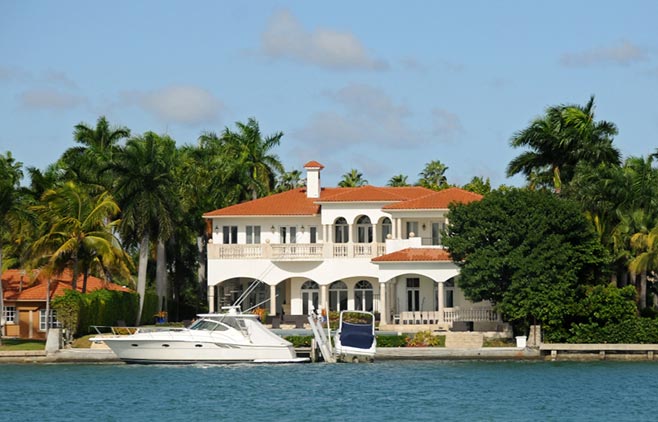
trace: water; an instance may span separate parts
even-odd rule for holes
[[[657,421],[658,364],[650,362],[526,362],[420,361],[387,361],[368,364],[235,365],[200,366],[81,365],[75,364],[29,365],[0,365],[0,421],[52,421],[73,420],[116,421],[527,421]]]

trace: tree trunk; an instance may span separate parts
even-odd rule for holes
[[[158,312],[167,310],[167,285],[166,262],[166,252],[164,240],[159,240],[157,246],[156,277],[156,291],[158,298]]]
[[[137,292],[139,296],[139,305],[137,317],[136,326],[140,325],[143,310],[145,294],[149,247],[149,234],[147,233],[141,238],[138,269]]]
[[[207,264],[207,245],[206,236],[202,235],[197,237],[197,244],[199,255],[197,275],[199,297],[202,301],[206,297],[207,291],[206,262]]]

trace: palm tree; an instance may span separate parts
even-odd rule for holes
[[[433,160],[426,164],[422,172],[419,174],[421,177],[418,182],[418,185],[433,190],[441,190],[449,187],[445,173],[449,168],[443,164],[438,160]]]
[[[407,182],[408,176],[402,174],[398,174],[390,178],[388,182],[387,181],[387,186],[394,187],[404,187],[409,186],[409,183]]]
[[[97,120],[95,129],[82,122],[75,126],[74,139],[80,146],[69,148],[63,155],[61,160],[76,181],[88,184],[97,184],[107,188],[111,181],[108,174],[101,174],[100,170],[107,162],[111,161],[114,153],[118,150],[120,140],[130,137],[130,130],[126,127],[111,127],[104,115]]]
[[[343,187],[359,187],[367,185],[368,181],[364,179],[362,173],[355,169],[351,169],[348,173],[343,174],[342,179],[338,184],[338,186]]]
[[[47,261],[46,265],[55,273],[59,273],[65,268],[71,268],[73,273],[72,288],[77,289],[78,276],[82,270],[84,278],[83,293],[86,289],[86,280],[94,260],[110,262],[118,259],[128,261],[128,257],[119,246],[119,242],[113,235],[114,228],[118,225],[118,221],[110,221],[119,211],[119,207],[110,194],[105,192],[94,197],[90,196],[83,188],[73,182],[66,182],[62,187],[46,191],[42,199],[42,203],[34,206],[34,210],[41,216],[43,235],[33,243],[33,257],[35,262]]]
[[[653,272],[658,271],[658,224],[652,230],[647,233],[640,232],[635,234],[631,237],[631,245],[638,253],[629,264],[629,269],[631,273],[640,275],[640,295],[639,299],[641,308],[646,307],[647,281],[647,274]]]
[[[227,160],[227,164],[231,164],[231,172],[241,185],[248,189],[252,199],[268,195],[274,190],[276,179],[276,173],[284,173],[284,168],[277,156],[271,153],[272,149],[280,144],[283,133],[278,132],[263,139],[258,122],[253,118],[249,118],[247,123],[235,122],[239,131],[235,132],[226,127],[221,137],[221,141]],[[210,132],[209,137],[216,136]]]
[[[140,321],[144,303],[149,252],[151,239],[161,242],[168,240],[173,232],[173,217],[177,209],[173,171],[176,154],[175,142],[166,135],[162,136],[147,131],[143,136],[132,138],[127,142],[125,147],[116,152],[114,159],[109,168],[114,178],[114,189],[122,210],[122,222],[120,228],[122,238],[126,241],[139,244],[139,256],[137,289],[140,299],[137,324]],[[162,298],[159,299],[159,308],[162,303]]]
[[[514,134],[510,142],[511,147],[529,147],[530,151],[525,152],[515,158],[508,164],[507,171],[508,178],[521,172],[529,180],[535,171],[542,186],[552,186],[559,193],[564,183],[568,183],[573,178],[576,166],[580,162],[591,164],[608,163],[620,165],[620,152],[612,146],[613,136],[617,134],[616,126],[608,121],[594,122],[594,99],[593,95],[584,107],[577,105],[560,105],[547,108],[545,115],[532,121],[528,127]]]
[[[284,172],[280,177],[277,186],[277,192],[283,192],[305,186],[305,181],[302,177],[302,172],[299,170],[293,170],[289,172]]]
[[[22,169],[22,163],[15,161],[10,152],[7,152],[6,155],[0,154],[0,274],[2,274],[4,267],[4,245],[8,242],[18,242],[22,234],[28,229],[31,218],[28,209],[26,190],[20,187],[20,182],[23,176]],[[0,280],[0,321],[4,321],[4,290]],[[4,325],[0,325],[0,338],[4,330]]]

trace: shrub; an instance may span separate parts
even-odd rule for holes
[[[437,347],[442,346],[442,339],[438,336],[432,335],[431,331],[422,331],[415,333],[414,337],[407,337],[407,347]]]

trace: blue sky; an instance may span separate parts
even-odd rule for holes
[[[27,166],[44,168],[73,145],[72,130],[79,121],[93,126],[100,115],[139,134],[150,130],[171,135],[180,144],[194,144],[202,131],[218,131],[254,116],[265,134],[285,132],[277,152],[287,170],[299,169],[311,159],[324,163],[323,185],[334,186],[345,172],[356,167],[372,185],[384,185],[393,175],[404,174],[414,183],[427,161],[439,160],[448,166],[448,182],[464,185],[474,176],[489,177],[493,185],[523,183],[520,178],[507,179],[504,171],[510,160],[523,151],[510,148],[509,138],[552,104],[585,104],[591,94],[596,96],[596,119],[612,121],[620,128],[615,143],[625,157],[651,154],[658,148],[658,32],[656,28],[658,1],[535,1],[337,1],[327,2],[293,1],[244,2],[212,1],[0,1],[0,152],[9,151]]]

